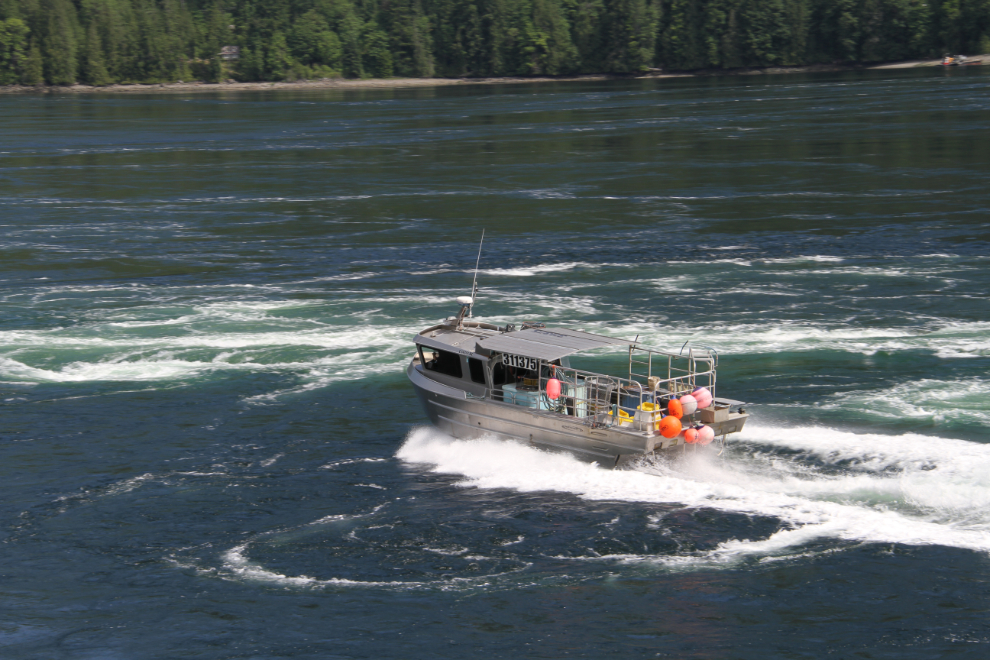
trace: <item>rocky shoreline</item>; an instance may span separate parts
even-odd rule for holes
[[[110,93],[170,93],[329,89],[341,90],[356,89],[388,89],[474,85],[495,85],[556,82],[678,78],[722,76],[759,75],[857,70],[896,69],[938,66],[941,60],[913,60],[909,61],[869,65],[857,64],[844,64],[757,68],[729,70],[715,69],[669,73],[657,70],[641,74],[594,74],[562,76],[502,77],[478,78],[396,78],[374,79],[332,79],[268,82],[238,82],[230,81],[223,83],[183,82],[155,84],[116,84],[98,87],[80,84],[68,86],[28,86],[16,85],[0,87],[0,93],[38,93],[61,94]]]

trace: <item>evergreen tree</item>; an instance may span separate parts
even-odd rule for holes
[[[9,18],[0,22],[0,85],[6,85],[17,84],[22,80],[26,66],[29,28],[20,18]]]
[[[653,66],[653,57],[658,24],[655,6],[646,0],[610,0],[606,6],[604,33],[604,51],[603,66],[607,71],[618,72],[642,72]]]
[[[428,17],[424,14],[420,0],[392,0],[388,11],[379,12],[378,22],[389,38],[390,49],[393,54],[394,69],[397,75],[411,77],[431,77],[434,73],[434,64],[432,52],[433,45],[430,34],[431,25]]]
[[[738,65],[738,54],[736,46],[734,32],[736,3],[729,0],[712,0],[705,5],[703,24],[700,36],[700,46],[701,54],[705,66],[713,67]]]
[[[206,69],[206,82],[220,82],[223,78],[223,61],[220,54],[223,47],[229,45],[230,35],[229,25],[232,19],[223,12],[219,4],[215,3],[211,8],[202,31],[201,42],[199,53],[200,57],[208,61]]]
[[[264,79],[264,54],[263,47],[259,41],[253,41],[247,46],[241,47],[240,52],[240,58],[237,65],[236,74],[238,80],[250,82],[253,81],[259,81]]]
[[[364,77],[364,70],[361,31],[361,22],[353,10],[353,8],[349,8],[340,19],[337,30],[342,48],[341,62],[344,76],[356,78]]]
[[[748,0],[742,12],[744,41],[744,57],[749,64],[763,66],[782,63],[783,56],[786,51],[788,33],[786,27],[783,0]]]
[[[102,46],[95,22],[90,24],[88,28],[82,70],[82,78],[87,84],[98,86],[106,85],[112,82],[105,66]]]
[[[24,16],[21,7],[21,0],[0,0],[0,21],[4,21],[11,18],[18,18],[23,20]]]
[[[393,73],[393,62],[387,35],[379,29],[376,23],[368,23],[362,39],[363,68],[367,75],[380,78],[391,77]]]
[[[43,68],[43,64],[41,52],[35,40],[30,40],[25,65],[22,72],[20,82],[25,85],[41,85],[44,81]]]
[[[41,4],[41,13],[45,16],[41,47],[45,82],[52,85],[69,85],[75,83],[77,66],[75,33],[77,25],[75,9],[69,0],[44,0]]]
[[[314,9],[298,18],[289,34],[288,41],[291,56],[301,63],[308,66],[320,66],[339,71],[343,52],[339,37],[330,29],[327,21],[322,14]]]
[[[670,0],[665,7],[663,32],[660,41],[660,51],[662,60],[667,66],[677,69],[695,69],[703,67],[717,57],[710,57],[708,45],[699,30],[704,24],[699,4],[694,0]],[[715,38],[715,33],[709,33],[710,37]]]
[[[604,0],[579,0],[569,7],[568,17],[572,33],[572,39],[579,57],[579,70],[586,73],[596,72],[602,70],[603,64],[603,53],[602,15],[605,11]]]
[[[293,63],[289,53],[288,46],[284,34],[277,30],[272,37],[265,53],[264,68],[264,79],[271,80],[280,80],[285,78],[287,72]]]
[[[578,57],[577,51],[571,39],[569,27],[559,4],[553,0],[533,0],[531,17],[527,16],[523,24],[524,45],[523,49],[526,55],[524,66],[526,73],[553,75],[572,72],[577,69]]]
[[[636,73],[657,65],[673,70],[846,61],[882,61],[990,50],[990,0],[0,0],[0,84],[27,83],[71,84],[78,79],[97,85],[113,81],[143,83],[189,79],[191,62],[200,78],[212,81],[223,79],[226,65],[218,55],[223,46],[240,46],[241,60],[229,64],[231,75],[246,81],[319,76],[490,76],[584,72]]]

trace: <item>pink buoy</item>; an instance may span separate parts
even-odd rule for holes
[[[681,396],[679,400],[683,408],[683,415],[691,415],[698,409],[698,403],[695,397],[689,394]]]
[[[547,380],[546,392],[549,399],[554,400],[559,399],[561,392],[561,383],[558,379],[552,378]]]
[[[698,387],[693,391],[692,396],[696,399],[698,408],[707,408],[713,403],[713,397],[709,389],[704,387]]]
[[[710,444],[714,440],[715,434],[714,430],[709,426],[706,425],[701,427],[698,431],[698,443],[704,446]]]

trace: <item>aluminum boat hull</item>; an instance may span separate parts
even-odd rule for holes
[[[516,441],[542,448],[566,451],[586,460],[597,461],[604,465],[614,466],[635,458],[684,445],[678,438],[668,439],[654,433],[613,426],[594,427],[571,416],[528,408],[487,398],[477,397],[463,390],[437,382],[423,373],[418,361],[414,359],[407,368],[407,374],[429,419],[437,428],[451,436],[461,439],[492,437]],[[740,430],[749,415],[734,412],[727,421],[712,424],[717,436]]]

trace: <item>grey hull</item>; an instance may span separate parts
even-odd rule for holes
[[[648,432],[619,427],[594,428],[583,419],[546,411],[540,411],[490,399],[473,396],[463,390],[439,383],[424,375],[415,360],[407,368],[407,374],[431,422],[442,431],[456,438],[473,439],[492,436],[519,441],[542,448],[564,450],[583,458],[612,466],[632,458],[657,451],[671,449],[678,445],[678,438],[669,439]],[[713,425],[717,434],[726,433],[741,429],[747,415],[735,414],[728,424],[722,423]]]

